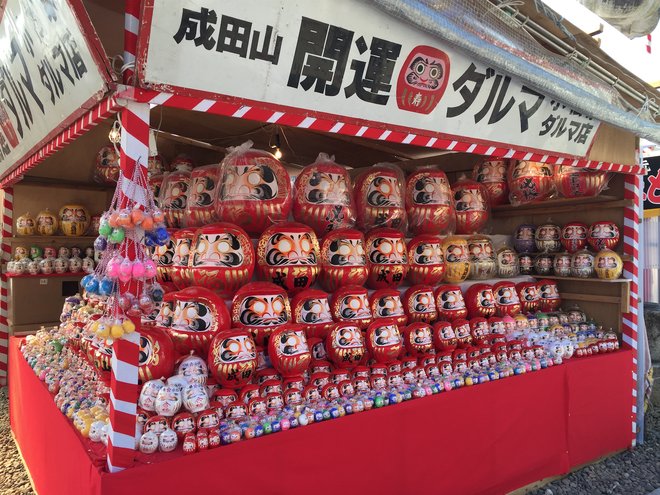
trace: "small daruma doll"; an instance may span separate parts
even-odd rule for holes
[[[251,149],[253,142],[248,141],[242,145],[232,149],[222,162],[220,168],[218,195],[215,205],[216,211],[220,220],[237,224],[252,235],[260,235],[270,224],[287,220],[291,207],[291,188],[289,175],[283,165],[271,154],[264,151]]]
[[[386,364],[396,359],[400,354],[402,350],[402,339],[395,320],[384,318],[372,322],[367,329],[366,334],[366,345],[371,356],[379,363]]]
[[[614,249],[618,244],[620,236],[618,227],[614,222],[608,221],[601,221],[595,223],[590,226],[588,234],[587,241],[594,251],[599,251],[605,249]]]
[[[291,301],[292,317],[294,322],[303,325],[306,335],[310,338],[315,337],[324,338],[333,325],[333,321],[328,300],[328,294],[320,290],[308,289],[296,295]]]
[[[433,339],[436,350],[440,352],[452,351],[456,349],[457,345],[457,339],[451,323],[446,321],[438,321],[433,326]]]
[[[268,354],[273,366],[279,373],[282,377],[287,378],[302,375],[307,369],[312,359],[304,329],[302,325],[294,324],[290,324],[274,331],[271,335],[268,346]]]
[[[400,296],[400,292],[397,289],[387,288],[377,290],[372,293],[369,298],[370,309],[374,319],[387,318],[392,318],[398,326],[405,326],[408,322],[408,318],[404,311]]]
[[[536,247],[539,252],[555,253],[560,251],[562,245],[561,242],[561,236],[562,228],[553,223],[546,223],[538,227],[535,232],[535,241]]]
[[[403,331],[404,342],[406,349],[411,356],[423,356],[431,352],[433,349],[432,328],[428,323],[420,322],[409,324]]]
[[[521,306],[522,311],[528,313],[535,313],[538,309],[540,300],[537,288],[537,284],[534,282],[521,282],[516,284],[516,288]]]
[[[497,275],[498,264],[490,237],[482,236],[474,236],[467,238],[470,264],[469,278],[473,280],[483,280],[493,278]]]
[[[568,252],[572,254],[586,247],[587,241],[588,228],[587,225],[581,222],[571,222],[564,225],[561,231],[561,243]]]
[[[508,203],[508,191],[507,176],[508,160],[504,159],[498,160],[484,160],[474,166],[472,178],[483,185],[486,189],[488,194],[489,203],[491,207],[501,205]]]
[[[493,292],[495,299],[496,312],[498,316],[513,316],[519,313],[521,309],[521,306],[515,284],[513,282],[503,281],[493,285]]]
[[[366,329],[372,320],[372,315],[369,304],[367,289],[359,286],[345,286],[340,288],[332,294],[330,303],[333,319],[337,322],[349,322],[357,326],[361,329]]]
[[[495,298],[491,284],[477,283],[469,287],[465,295],[465,302],[469,316],[473,318],[478,317],[482,317],[487,318],[495,315],[496,311]]]
[[[489,206],[487,201],[488,195],[486,188],[481,184],[463,177],[452,186],[452,190],[456,212],[456,234],[471,234],[480,232],[487,224],[489,217]]]
[[[370,167],[356,178],[353,190],[357,214],[357,226],[366,232],[374,228],[386,227],[405,229],[406,221],[406,213],[403,200],[404,196],[404,181],[402,171],[393,165],[381,164]]]
[[[231,296],[237,290],[251,280],[255,264],[255,253],[250,239],[245,231],[236,225],[228,223],[217,223],[200,228],[195,232],[189,268],[194,284],[219,292],[222,296]]]
[[[438,315],[433,291],[433,287],[426,285],[415,285],[406,290],[403,297],[404,310],[408,316],[408,322],[424,322],[429,323],[436,320]]]
[[[508,184],[510,192],[509,199],[513,205],[524,204],[543,201],[550,198],[555,192],[552,166],[544,163],[523,160],[523,161],[514,162],[509,168],[508,173]]]
[[[337,323],[326,338],[326,348],[329,358],[337,368],[346,369],[351,369],[359,364],[362,360],[366,351],[365,345],[361,331],[355,324],[348,322],[343,323]]]
[[[469,250],[467,241],[464,238],[456,236],[447,236],[442,243],[445,259],[445,264],[446,268],[444,280],[450,283],[459,283],[465,281],[470,273]]]
[[[544,312],[548,312],[557,311],[561,305],[561,300],[557,284],[554,280],[542,279],[537,282],[537,291],[540,297],[539,304],[539,309]]]
[[[209,370],[218,383],[224,387],[236,390],[250,383],[256,371],[257,361],[255,344],[249,331],[241,329],[234,329],[218,333],[212,340],[208,355]]]
[[[334,162],[334,157],[330,157],[324,153],[320,153],[316,161],[304,168],[296,178],[293,202],[293,213],[295,220],[310,226],[316,233],[320,237],[333,230],[353,227],[355,223],[355,208],[351,188],[350,176],[344,167]]]
[[[408,177],[406,184],[406,206],[409,229],[413,234],[436,234],[445,235],[453,231],[455,227],[455,210],[452,197],[452,192],[446,174],[441,170],[430,168],[415,172]]]
[[[373,230],[367,235],[366,242],[368,274],[367,285],[373,289],[389,287],[398,287],[406,276],[408,269],[408,257],[403,233],[395,229],[383,228]]]
[[[265,282],[254,282],[246,284],[243,288],[238,290],[232,301],[231,316],[233,325],[250,331],[255,339],[255,344],[259,346],[266,345],[271,332],[281,326],[290,322],[291,318],[291,313],[289,300],[284,290],[279,286]]]
[[[331,292],[344,285],[362,285],[366,282],[368,275],[364,236],[361,232],[351,229],[340,229],[329,232],[323,239],[321,247],[321,253],[319,282],[324,289]]]
[[[412,239],[407,247],[409,264],[408,279],[412,284],[424,284],[433,286],[437,285],[442,281],[445,272],[444,253],[442,247],[442,241],[439,236],[430,234],[421,234]]]
[[[610,280],[614,280],[620,278],[623,270],[623,263],[621,257],[615,252],[609,249],[603,249],[595,256],[594,265],[596,274],[599,279]]]
[[[456,285],[441,285],[435,290],[436,306],[439,318],[450,322],[462,318],[466,318],[468,313],[460,287]]]

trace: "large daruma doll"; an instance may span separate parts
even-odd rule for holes
[[[349,285],[340,288],[332,294],[330,302],[332,316],[335,321],[340,322],[350,322],[362,329],[366,329],[373,319],[369,302],[367,289],[359,286],[353,286]]]
[[[325,338],[328,332],[334,324],[331,313],[327,293],[320,290],[309,289],[297,294],[291,301],[291,306],[293,321],[303,326],[308,337],[312,337]]]
[[[558,191],[563,197],[570,198],[598,196],[607,183],[609,174],[605,171],[599,171],[576,167],[562,165],[555,167],[555,183]]]
[[[366,350],[364,340],[360,329],[353,323],[348,322],[346,323],[337,323],[326,338],[326,348],[329,358],[337,368],[344,369],[351,369],[361,362],[365,354]]]
[[[408,259],[404,234],[399,230],[387,228],[375,229],[368,234],[366,240],[368,275],[367,285],[373,289],[389,287],[398,287],[406,276],[408,269]]]
[[[209,165],[196,168],[191,172],[190,185],[190,189],[187,202],[187,227],[199,227],[217,221],[218,218],[215,207],[215,203],[217,196],[217,188],[220,171],[219,165]]]
[[[284,289],[274,284],[265,282],[252,282],[239,289],[233,299],[231,309],[231,317],[233,325],[250,331],[254,337],[256,345],[263,346],[267,343],[269,335],[276,329],[290,322],[291,318],[291,312],[289,300]]]
[[[168,227],[173,228],[179,228],[184,227],[184,214],[186,210],[191,180],[191,172],[192,164],[186,162],[182,162],[177,165],[175,170],[165,176],[161,186],[158,200],[161,208],[165,216],[165,220]]]
[[[209,370],[218,383],[224,387],[236,390],[250,383],[255,374],[257,365],[256,346],[250,333],[243,329],[233,329],[217,333],[211,342],[208,357]]]
[[[543,163],[530,161],[517,161],[509,167],[508,176],[508,184],[510,191],[510,200],[512,204],[516,205],[543,201],[550,198],[555,192],[552,166]]]
[[[316,234],[320,237],[333,230],[353,227],[355,223],[355,208],[351,188],[350,176],[344,167],[335,163],[334,159],[321,152],[315,162],[305,167],[296,178],[293,202],[293,215],[296,220],[312,227]]]
[[[268,354],[274,368],[279,372],[282,377],[287,378],[302,375],[307,369],[312,359],[304,329],[302,325],[294,324],[290,324],[276,330],[271,335],[268,346]]]
[[[471,234],[480,232],[487,224],[489,217],[489,209],[487,191],[485,187],[481,184],[463,177],[452,186],[452,190],[456,212],[456,234]]]
[[[462,319],[467,317],[468,313],[464,299],[460,287],[456,285],[442,285],[435,289],[436,306],[438,313],[438,317],[440,320],[453,321],[457,319]]]
[[[521,311],[521,305],[516,288],[515,283],[508,281],[502,281],[493,285],[493,292],[495,299],[495,304],[497,315],[501,317],[508,316],[513,316],[517,314]]]
[[[469,249],[468,243],[465,238],[457,236],[448,236],[443,241],[442,245],[444,252],[446,270],[444,280],[450,283],[459,283],[466,280],[470,272]]]
[[[370,167],[356,178],[354,186],[354,193],[357,216],[357,226],[366,232],[374,228],[386,227],[405,229],[406,223],[406,212],[404,206],[404,180],[402,171],[393,165],[381,164]]]
[[[222,222],[200,228],[195,233],[189,268],[194,284],[219,292],[222,296],[232,296],[234,292],[251,280],[255,264],[255,253],[250,239],[245,231],[236,225]]]
[[[537,282],[537,291],[539,295],[539,308],[541,311],[548,312],[557,311],[561,305],[561,298],[559,292],[557,283],[553,280],[547,279],[542,279]]]
[[[505,159],[493,160],[486,159],[474,165],[472,179],[484,185],[487,191],[490,206],[496,206],[508,203],[508,195],[507,172],[509,161]]]
[[[251,149],[253,142],[249,141],[238,147],[232,148],[221,164],[217,199],[215,203],[216,211],[220,220],[237,224],[252,235],[260,235],[270,224],[287,220],[291,207],[291,189],[289,176],[283,165],[271,154],[264,151]]]
[[[441,170],[430,168],[413,172],[408,178],[406,184],[406,206],[409,229],[413,234],[439,234],[444,235],[454,231],[455,224],[455,210],[452,197],[452,192],[446,174]]]
[[[326,291],[333,291],[344,285],[362,285],[366,282],[368,275],[364,236],[361,232],[351,229],[340,229],[329,232],[323,239],[321,246],[321,253],[319,282]]]
[[[171,273],[172,281],[177,289],[181,290],[192,284],[192,278],[189,266],[191,247],[194,241],[195,233],[195,229],[178,229],[172,236],[174,244],[174,253],[172,258]]]
[[[445,273],[444,253],[442,247],[442,241],[439,236],[430,234],[422,234],[412,239],[408,245],[408,258],[409,264],[408,279],[413,284],[423,284],[435,286],[441,282]]]
[[[372,322],[367,329],[366,334],[366,345],[372,357],[379,363],[386,364],[396,359],[400,354],[402,350],[402,341],[400,333],[395,320],[387,318],[383,318]]]

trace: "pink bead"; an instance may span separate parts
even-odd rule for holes
[[[132,276],[132,271],[133,265],[128,259],[124,259],[119,267],[119,280],[123,282],[127,282],[131,280]]]
[[[132,275],[134,279],[140,279],[144,277],[145,275],[145,266],[141,261],[137,260],[133,262],[132,269]]]
[[[144,263],[144,270],[145,268],[144,276],[147,278],[152,278],[156,276],[157,275],[156,264],[151,260],[146,260]]]

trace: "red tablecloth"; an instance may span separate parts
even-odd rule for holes
[[[263,494],[328,493],[363,493],[393,494],[410,493],[501,494],[542,478],[567,472],[570,468],[631,445],[630,378],[633,357],[626,351],[573,361],[562,366],[350,416],[189,456],[172,457],[153,464],[140,466],[110,475],[90,461],[85,443],[55,407],[51,397],[18,352],[18,339],[12,339],[10,353],[10,403],[12,427],[39,494],[100,494],[259,493]]]

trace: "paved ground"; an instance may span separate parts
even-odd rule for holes
[[[647,438],[645,444],[637,449],[614,456],[598,464],[586,467],[562,479],[553,482],[537,490],[530,492],[534,495],[646,495],[658,489],[653,495],[660,495],[660,406],[648,412],[647,419]],[[34,494],[10,433],[6,388],[1,388],[0,393],[0,495],[30,495]]]

